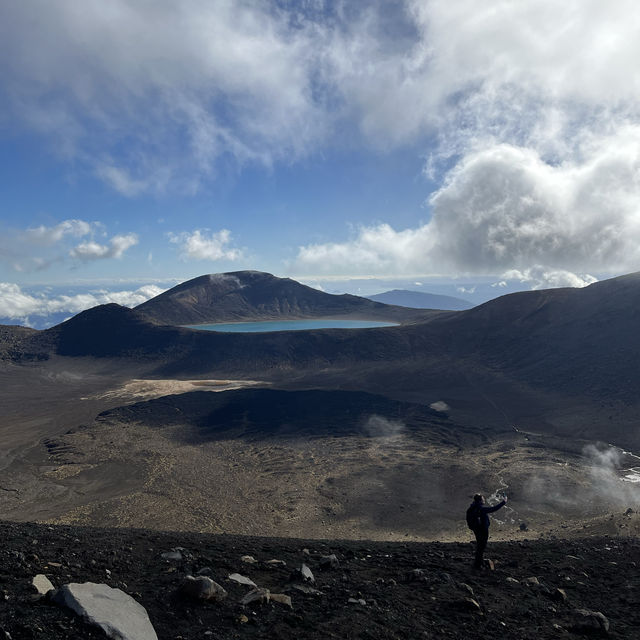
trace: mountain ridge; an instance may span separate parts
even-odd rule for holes
[[[221,322],[328,317],[347,317],[370,320],[381,319],[401,322],[422,317],[424,312],[387,305],[349,294],[335,295],[319,291],[288,278],[280,278],[260,271],[239,271],[217,274],[207,274],[182,283],[136,307],[136,311],[158,324],[187,325]]]

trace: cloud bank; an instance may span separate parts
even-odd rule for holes
[[[74,295],[50,295],[45,292],[34,294],[24,292],[18,284],[5,282],[0,284],[0,318],[16,321],[29,325],[29,319],[34,316],[45,317],[61,313],[72,315],[101,304],[114,303],[130,307],[136,306],[162,293],[167,290],[152,284],[145,285],[134,290],[111,291],[104,289],[98,289]]]
[[[103,224],[75,219],[69,219],[49,227],[42,225],[24,230],[9,229],[0,234],[0,260],[16,272],[28,272],[44,270],[54,264],[66,262],[73,264],[98,260],[119,259],[123,257],[126,251],[138,243],[138,237],[135,233],[118,234],[108,238]],[[106,243],[97,241],[96,237],[102,239],[106,238]]]

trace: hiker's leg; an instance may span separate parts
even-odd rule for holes
[[[478,569],[482,568],[483,555],[487,545],[488,537],[488,529],[482,527],[475,530],[476,544],[476,549],[474,567]]]

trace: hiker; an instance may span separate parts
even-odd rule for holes
[[[503,500],[496,505],[491,507],[485,506],[485,499],[483,495],[475,493],[473,501],[467,511],[467,523],[470,529],[474,532],[476,540],[475,561],[473,565],[475,569],[482,569],[483,558],[483,554],[487,545],[488,539],[490,522],[488,514],[496,511],[503,507],[507,501],[507,497],[503,495]]]

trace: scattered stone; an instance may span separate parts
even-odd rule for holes
[[[248,555],[244,555],[241,557],[241,561],[245,563],[252,564],[256,564],[258,561],[252,556]]]
[[[475,595],[473,588],[469,585],[465,583],[460,583],[459,586],[462,589],[468,592],[472,598],[476,596]]]
[[[237,619],[240,624],[245,624],[249,622],[249,618],[246,615],[242,614]]]
[[[460,608],[464,610],[469,611],[480,613],[481,612],[481,608],[479,604],[475,599],[471,598],[465,598],[459,602]]]
[[[625,510],[625,515],[628,516],[629,516],[633,515],[634,511],[632,508],[627,508],[626,512]]]
[[[322,556],[319,561],[319,564],[322,569],[335,569],[339,568],[340,564],[338,559],[335,554],[330,554],[332,555]]]
[[[610,624],[608,619],[600,612],[596,612],[585,609],[577,609],[573,611],[573,616],[574,622],[573,627],[576,631],[587,632],[599,632],[603,635],[607,635],[609,630]]]
[[[566,592],[564,589],[560,588],[556,588],[551,594],[551,596],[554,601],[561,602],[566,602],[568,597]]]
[[[362,599],[358,599],[351,597],[347,600],[349,604],[358,604],[364,606],[366,606],[366,600]]]
[[[270,601],[270,593],[268,589],[260,588],[256,588],[249,592],[240,600],[240,604],[245,606],[249,604],[256,603],[262,604]]]
[[[253,587],[253,588],[257,588],[257,585],[249,578],[241,575],[237,573],[233,573],[228,576],[228,580],[229,579],[238,583]]]
[[[304,582],[315,583],[315,579],[310,569],[307,565],[303,563],[299,569],[295,569],[291,574],[289,580],[291,582],[301,581]]]
[[[523,522],[519,525],[520,532],[521,531],[525,532],[528,531],[528,527],[527,523]]]
[[[227,591],[220,585],[207,576],[198,576],[196,577],[187,575],[179,590],[182,594],[188,597],[199,600],[220,601],[227,597]]]
[[[146,611],[139,603],[130,596],[118,589],[112,588],[104,584],[89,583],[73,583],[65,585],[56,591],[53,597],[54,602],[62,606],[69,608],[88,622],[102,629],[106,636],[115,640],[157,640],[157,636]]]
[[[291,597],[285,594],[276,594],[270,593],[270,600],[276,602],[280,603],[292,608],[292,601]]]
[[[212,568],[207,566],[208,567],[204,567],[197,572],[197,575],[202,576],[207,576],[211,577],[213,575],[213,571]]]
[[[523,580],[523,583],[528,586],[540,586],[540,583],[537,577],[533,576],[532,577],[528,577]]]
[[[311,583],[315,583],[315,579],[313,574],[310,569],[307,565],[303,563],[300,569],[300,572],[302,576],[303,580],[304,580]]]
[[[48,567],[55,568],[61,568],[63,565],[61,563],[55,562],[48,562],[47,565]]]
[[[265,564],[272,566],[282,566],[282,567],[286,566],[286,562],[282,560],[274,559],[268,560]]]
[[[54,590],[55,588],[48,578],[48,577],[43,574],[38,574],[33,578],[32,583],[38,594],[42,595],[46,595],[50,591]]]
[[[506,580],[507,583],[514,584],[520,584],[520,582],[516,579],[512,577],[507,577]]]
[[[172,561],[183,561],[183,556],[180,550],[174,549],[173,551],[161,553],[161,557],[165,560]]]
[[[487,569],[491,571],[495,571],[495,565],[493,560],[491,559],[485,559],[484,562]]]

